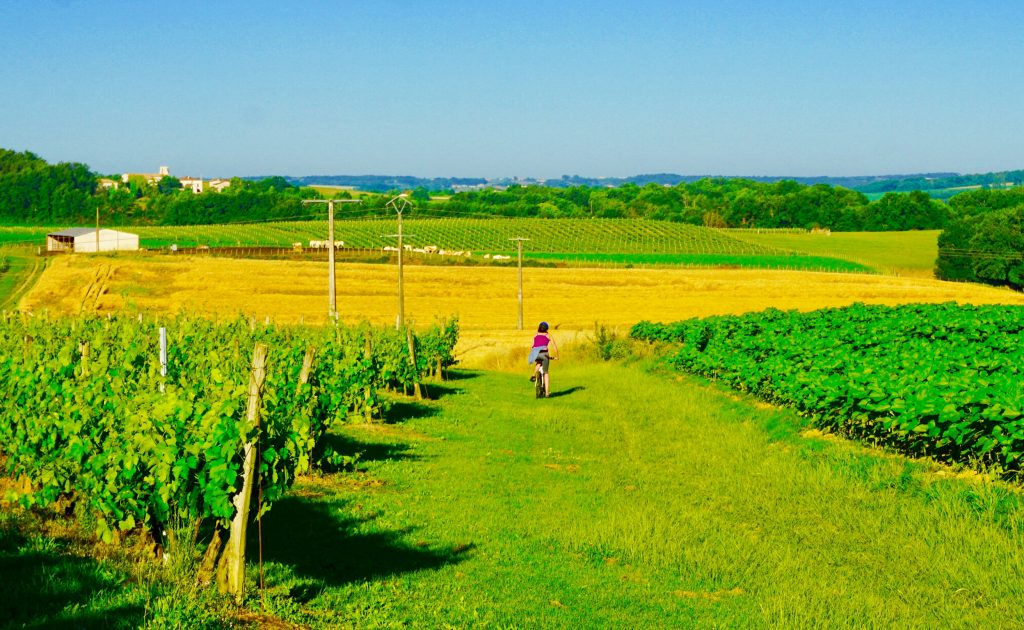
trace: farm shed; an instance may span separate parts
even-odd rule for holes
[[[109,229],[100,229],[97,236],[97,230],[93,228],[73,228],[47,234],[47,251],[72,251],[80,253],[103,251],[116,251],[139,250],[139,236],[135,234]]]

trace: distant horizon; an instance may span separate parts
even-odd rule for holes
[[[652,170],[623,175],[593,175],[578,173],[563,173],[555,176],[509,175],[490,176],[457,174],[433,175],[420,175],[402,171],[384,172],[309,172],[305,173],[289,172],[273,172],[246,174],[209,174],[178,171],[173,164],[162,162],[146,169],[132,170],[125,169],[113,170],[98,169],[82,159],[51,159],[30,148],[21,149],[0,145],[0,149],[32,153],[52,164],[61,162],[84,163],[94,173],[106,175],[130,173],[157,173],[159,168],[166,166],[172,176],[202,177],[208,179],[239,177],[245,179],[254,179],[271,177],[300,178],[331,177],[383,177],[429,179],[482,179],[490,181],[511,179],[544,181],[578,177],[584,179],[625,179],[649,176],[671,176],[687,178],[717,178],[740,179],[746,178],[785,179],[843,179],[876,178],[892,179],[944,175],[963,176],[1013,172],[1024,170],[1024,166],[982,171],[929,170],[901,172],[880,172],[853,174],[817,174],[809,175],[788,173],[782,174],[757,174],[747,173],[737,174],[702,172],[682,172],[667,170]]]
[[[405,177],[421,179],[473,179],[498,180],[509,179],[532,180],[557,180],[576,177],[587,179],[625,179],[649,176],[675,176],[687,178],[726,178],[730,179],[759,178],[785,179],[789,178],[812,179],[900,178],[940,175],[951,175],[955,176],[978,175],[993,173],[1004,173],[1024,170],[1023,167],[976,172],[954,171],[925,171],[901,173],[837,174],[830,175],[760,174],[687,173],[668,171],[654,171],[640,172],[627,175],[588,175],[576,173],[553,176],[532,176],[512,175],[491,177],[468,175],[421,175],[397,172],[387,173],[379,172],[355,173],[351,172],[339,173],[308,173],[304,174],[286,173],[274,173],[247,175],[232,175],[229,177],[250,178],[261,178],[278,176],[288,178],[339,177]]]

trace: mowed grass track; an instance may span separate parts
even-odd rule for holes
[[[408,408],[400,424],[347,427],[338,438],[341,449],[365,452],[360,474],[307,480],[263,521],[263,549],[271,610],[287,620],[313,626],[670,628],[675,627],[1017,627],[1024,622],[1024,555],[1018,551],[1023,522],[1018,496],[999,485],[955,478],[927,465],[874,453],[840,441],[798,435],[792,414],[750,405],[688,378],[671,380],[629,366],[561,363],[553,370],[555,398],[532,400],[525,374],[471,373],[439,390],[441,401]]]
[[[35,252],[25,247],[0,247],[0,309],[7,310],[14,310],[22,296],[27,292],[42,273],[46,266],[47,259],[35,255]]]

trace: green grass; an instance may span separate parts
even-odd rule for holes
[[[574,363],[568,354],[553,370],[553,399],[534,400],[526,373],[470,372],[433,390],[437,402],[398,404],[385,424],[344,427],[332,439],[339,453],[360,453],[360,471],[305,479],[263,519],[261,536],[251,527],[248,607],[264,617],[317,627],[821,627],[1009,627],[1024,624],[1024,557],[1019,548],[1024,516],[1019,493],[997,483],[956,478],[931,465],[874,452],[843,441],[800,435],[798,420],[789,412],[766,408],[693,379],[653,374],[636,365]],[[0,581],[18,586],[19,623],[40,626],[60,620],[68,625],[123,609],[127,625],[139,622],[141,605],[168,625],[197,625],[219,600],[135,579],[89,560],[80,569],[88,578],[64,577],[28,561],[40,544],[7,535],[1,539]],[[31,586],[58,580],[60,597],[35,596]],[[266,591],[258,591],[257,559],[262,551]],[[48,549],[54,562],[77,562],[59,549]]]
[[[561,262],[572,264],[590,264],[624,266],[665,266],[779,269],[868,273],[874,273],[873,269],[862,264],[837,258],[798,254],[758,255],[698,254],[617,254],[583,253],[575,254],[561,253],[531,253],[523,258],[527,260]]]
[[[738,239],[766,247],[776,248],[805,254],[845,259],[888,273],[917,276],[932,276],[937,256],[937,239],[940,231],[872,232],[834,232],[830,234],[814,233],[796,234],[766,230],[761,232],[724,230],[724,232]]]
[[[46,260],[36,255],[34,249],[27,247],[0,247],[0,309],[11,309],[15,308],[22,295],[28,290],[45,267]]]
[[[174,561],[165,566],[154,562],[152,557],[132,557],[122,549],[97,548],[72,527],[63,526],[60,519],[47,523],[38,512],[23,512],[6,507],[0,514],[0,578],[3,582],[4,595],[0,600],[0,624],[5,628],[64,628],[221,627],[230,614],[217,594],[199,590],[194,584],[194,574],[177,573]]]
[[[47,228],[39,227],[24,227],[0,226],[0,246],[7,245],[41,246],[45,247],[46,234],[52,230]]]
[[[534,401],[524,374],[476,373],[450,385],[440,403],[408,408],[413,417],[394,427],[348,429],[338,438],[345,449],[364,452],[364,470],[353,478],[326,478],[303,486],[264,520],[263,552],[268,571],[273,612],[290,621],[326,627],[332,618],[367,626],[460,627],[475,625],[516,627],[997,627],[1023,623],[1024,559],[1018,548],[1024,517],[1017,495],[998,485],[943,478],[928,465],[872,453],[842,441],[800,438],[791,413],[754,408],[693,380],[656,377],[634,367],[557,365],[554,374],[555,399]]]

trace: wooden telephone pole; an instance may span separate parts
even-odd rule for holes
[[[334,208],[334,203],[361,203],[361,200],[345,199],[332,199],[328,200],[305,200],[301,203],[308,204],[326,203],[328,206],[328,245],[329,257],[328,261],[329,265],[329,302],[328,313],[329,319],[336,320],[338,316],[336,294],[335,255],[335,241]]]
[[[386,207],[394,210],[397,214],[397,234],[389,235],[384,235],[385,238],[397,238],[398,287],[398,313],[396,321],[396,328],[401,329],[404,325],[404,283],[403,260],[404,249],[403,242],[403,229],[402,216],[404,211],[413,206],[404,193],[393,198],[386,203]]]
[[[522,262],[523,242],[531,240],[529,238],[519,237],[509,239],[516,242],[518,251],[518,321],[517,330],[523,330],[524,326],[523,301],[523,281]]]

